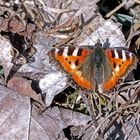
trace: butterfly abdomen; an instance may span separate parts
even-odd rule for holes
[[[93,55],[90,57],[93,57],[94,67],[94,73],[95,77],[94,75],[95,82],[97,85],[102,84],[104,80],[104,62],[106,58],[105,59],[105,55],[102,49],[103,48],[98,47],[96,48],[95,49]]]

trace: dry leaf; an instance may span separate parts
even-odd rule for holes
[[[89,36],[88,36],[86,40],[81,43],[81,45],[94,45],[97,41],[97,39],[100,39],[101,43],[107,46],[104,47],[112,47],[110,48],[119,47],[125,47],[125,39],[123,34],[120,28],[114,21],[110,20],[105,20],[107,21],[103,21],[100,27],[94,32]],[[107,40],[108,39],[110,40]]]
[[[46,111],[39,115],[37,112],[37,109],[34,107],[33,106],[31,119],[30,132],[29,139],[32,140],[35,138],[39,140],[56,140],[61,140],[65,138],[65,137],[63,129],[67,128],[67,127],[72,125],[77,126],[82,126],[85,128],[90,120],[91,120],[91,117],[77,112],[74,112],[71,110],[59,108],[58,107],[48,108]]]
[[[25,97],[21,96],[15,92],[5,87],[1,86],[0,87],[0,139],[3,140],[8,140],[23,139],[27,140],[28,138],[29,129],[30,121],[30,112],[31,110],[30,101],[29,97]]]
[[[45,76],[44,78],[40,79],[39,84],[39,86],[42,91],[42,93],[45,93],[46,95],[45,102],[46,106],[49,106],[51,104],[54,97],[56,95],[64,90],[67,86],[67,80],[68,80],[65,73],[63,73],[59,71],[53,71],[46,75]]]
[[[7,86],[13,90],[21,94],[21,95],[30,97],[39,103],[44,107],[45,107],[45,106],[42,100],[41,95],[42,94],[38,94],[34,91],[29,83],[29,81],[24,78],[15,76],[16,77],[11,78],[8,82]]]
[[[14,65],[11,63],[12,57],[11,53],[12,49],[12,46],[9,40],[4,37],[0,35],[0,49],[1,47],[0,56],[0,64],[3,66],[5,78],[7,78],[8,75],[10,70],[12,69],[10,68]]]

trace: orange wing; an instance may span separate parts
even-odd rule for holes
[[[110,66],[111,64],[112,72],[112,77],[107,81],[103,84],[103,88],[105,92],[106,91],[114,87],[119,79],[123,76],[127,76],[127,75],[130,71],[136,67],[137,59],[135,55],[130,52],[120,49],[107,49],[106,51],[105,49],[105,54],[108,59]]]
[[[55,59],[60,63],[62,68],[68,73],[72,75],[71,76],[75,82],[79,85],[84,88],[91,89],[92,89],[92,84],[88,81],[82,76],[82,71],[79,70],[79,69],[83,63],[86,57],[91,53],[88,49],[84,48],[72,47],[70,48],[67,47],[63,48],[56,48],[50,51],[49,54],[49,55],[54,56]]]

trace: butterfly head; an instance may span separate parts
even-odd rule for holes
[[[97,42],[94,47],[94,50],[91,56],[93,58],[93,62],[92,63],[94,62],[95,66],[99,67],[98,66],[100,65],[102,65],[100,64],[104,62],[103,61],[105,58],[104,52],[102,47],[102,43],[101,45],[99,38],[97,41]]]
[[[95,48],[102,48],[102,43],[101,45],[100,39],[97,39],[97,43],[95,44]]]

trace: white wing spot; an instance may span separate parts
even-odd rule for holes
[[[58,53],[59,51],[59,49],[57,48],[55,48],[55,53]]]
[[[122,58],[123,56],[122,60],[125,61],[126,61],[126,54],[124,50],[122,50]]]
[[[132,59],[133,58],[132,53],[129,53],[130,59]]]
[[[71,65],[71,69],[76,69],[76,66],[73,62]]]
[[[68,47],[65,47],[62,55],[65,57],[69,56],[68,55]]]
[[[76,49],[73,51],[72,56],[77,56],[79,48],[77,46]]]
[[[115,57],[115,59],[118,59],[119,57],[118,53],[116,49],[114,49]]]
[[[117,65],[115,69],[116,72],[120,71],[119,70],[119,65]]]

